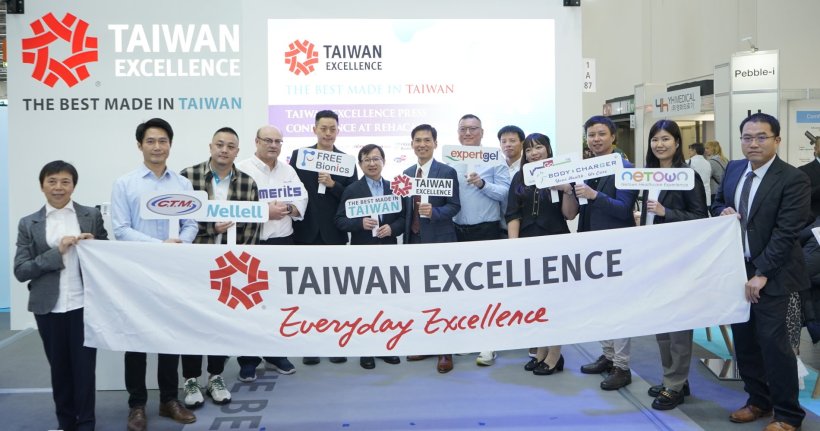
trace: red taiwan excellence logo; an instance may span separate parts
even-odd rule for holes
[[[263,302],[260,292],[269,290],[268,279],[268,272],[259,269],[261,261],[245,251],[238,257],[230,251],[215,259],[218,269],[210,271],[211,289],[219,291],[218,300],[232,309],[234,309],[241,303],[247,310]],[[248,284],[243,287],[238,287],[232,284],[232,276],[238,273],[246,274]]]
[[[87,22],[67,12],[62,19],[58,20],[51,12],[30,23],[34,36],[22,39],[22,61],[26,64],[34,64],[34,69],[31,76],[35,79],[42,82],[50,87],[54,87],[58,80],[62,80],[68,87],[72,87],[90,76],[86,64],[98,61],[98,38],[86,35],[89,26]],[[53,58],[50,49],[53,44],[67,44],[70,54],[65,58]]]
[[[285,53],[285,63],[289,65],[289,71],[297,75],[307,75],[314,71],[314,66],[318,61],[318,53],[315,49],[315,45],[311,42],[307,40],[296,40],[289,44],[289,49]]]

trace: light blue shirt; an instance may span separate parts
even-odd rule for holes
[[[139,168],[117,179],[113,186],[111,201],[111,213],[114,236],[118,240],[127,241],[160,242],[168,239],[169,220],[141,219],[140,214],[140,199],[145,193],[157,191],[177,192],[182,191],[193,191],[192,183],[186,178],[168,169],[158,179],[147,166],[141,165]],[[191,243],[195,238],[198,231],[197,221],[190,219],[180,219],[180,233],[179,237],[182,242]]]
[[[365,175],[366,182],[370,190],[373,197],[382,196],[384,195],[384,189],[380,178],[379,180],[373,180]]]
[[[453,166],[458,174],[461,209],[452,220],[458,225],[473,225],[486,222],[498,221],[502,220],[502,207],[506,202],[511,180],[508,167],[504,164],[477,167],[476,172],[485,183],[484,187],[481,189],[466,182],[467,166],[463,164],[457,164]]]

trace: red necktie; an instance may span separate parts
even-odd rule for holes
[[[411,232],[414,234],[419,234],[420,230],[420,218],[419,214],[420,196],[415,194],[413,197],[413,216],[411,224]],[[422,170],[419,166],[416,173],[416,178],[422,178],[423,174]]]

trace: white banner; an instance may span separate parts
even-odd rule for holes
[[[559,345],[636,336],[746,321],[750,308],[744,297],[745,273],[738,220],[734,217],[718,217],[679,223],[503,241],[474,242],[468,247],[458,243],[388,246],[231,246],[100,241],[82,241],[78,246],[86,290],[85,299],[86,344],[103,349],[190,354],[306,356],[354,356],[424,354],[515,349],[538,343]]]

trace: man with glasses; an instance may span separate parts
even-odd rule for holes
[[[733,337],[740,375],[749,396],[745,406],[732,413],[729,418],[734,423],[746,423],[774,413],[773,421],[765,427],[766,431],[800,429],[805,414],[798,402],[797,362],[787,332],[787,308],[791,293],[809,288],[802,251],[797,236],[810,218],[810,180],[804,173],[780,159],[776,154],[781,141],[779,120],[767,114],[757,113],[745,118],[740,125],[742,151],[746,159],[729,162],[711,208],[712,216],[731,215],[739,218],[748,280],[744,286],[746,299],[752,303],[748,322],[732,324]]]
[[[281,189],[289,185],[297,185],[304,189],[294,169],[289,165],[278,160],[282,148],[283,138],[281,131],[276,127],[268,125],[258,128],[255,139],[256,151],[253,156],[238,163],[237,167],[253,178],[258,188],[266,190]],[[269,212],[269,220],[262,224],[258,239],[258,244],[273,245],[294,245],[292,221],[302,219],[308,203],[307,199],[293,200],[276,199],[268,202]],[[256,377],[256,368],[262,362],[259,357],[243,357],[236,358],[240,366],[239,380],[245,382],[255,381]],[[266,368],[284,374],[292,374],[296,369],[286,357],[265,357]]]
[[[614,174],[576,183],[574,190],[577,197],[587,199],[589,203],[580,206],[578,228],[578,232],[596,231],[634,226],[633,209],[637,196],[638,190],[621,190],[616,188]],[[596,361],[581,367],[581,372],[587,374],[598,374],[608,371],[608,376],[599,384],[602,390],[616,390],[631,383],[631,372],[629,366],[630,338],[600,341],[603,353]],[[584,127],[588,145],[595,157],[605,156],[613,153],[616,140],[616,126],[609,118],[602,116],[593,116],[585,122]],[[625,168],[633,167],[625,158],[622,163]]]
[[[296,171],[299,178],[304,185],[309,197],[307,209],[303,219],[294,224],[294,240],[297,245],[345,245],[348,241],[348,235],[336,227],[334,219],[342,194],[346,187],[358,179],[358,175],[355,167],[352,175],[347,177],[323,172],[319,173],[301,169],[297,167],[297,156],[299,149],[295,149],[292,154],[290,164]],[[308,148],[345,154],[334,146],[338,133],[339,115],[330,110],[317,111],[313,131],[317,138],[317,143]],[[321,360],[317,357],[304,357],[302,362],[306,365],[317,365]],[[344,363],[347,359],[343,357],[330,357],[330,363]],[[323,184],[326,188],[325,193],[318,193],[318,184]]]
[[[461,209],[453,220],[455,224],[458,242],[492,240],[501,239],[501,224],[503,209],[506,203],[511,181],[508,168],[502,162],[494,165],[485,165],[480,167],[474,172],[467,172],[467,166],[463,164],[454,165],[458,177]],[[480,119],[472,114],[466,114],[459,120],[457,132],[460,144],[466,146],[480,146],[483,135],[483,130]],[[483,351],[476,357],[476,364],[480,366],[489,366],[494,364],[497,354],[493,351]]]
[[[347,201],[353,199],[391,195],[390,182],[382,178],[382,171],[386,158],[383,150],[379,145],[369,144],[361,148],[358,154],[359,164],[363,172],[362,178],[346,187],[341,199],[335,218],[336,225],[340,230],[351,233],[350,245],[366,245],[397,244],[397,237],[404,232],[405,215],[403,211],[380,215],[375,218],[369,216],[352,218],[347,217],[346,206]],[[373,357],[360,357],[360,367],[367,369],[375,369],[375,361]],[[389,364],[399,364],[401,359],[397,356],[382,356],[378,358]],[[372,235],[375,229],[376,235]]]

